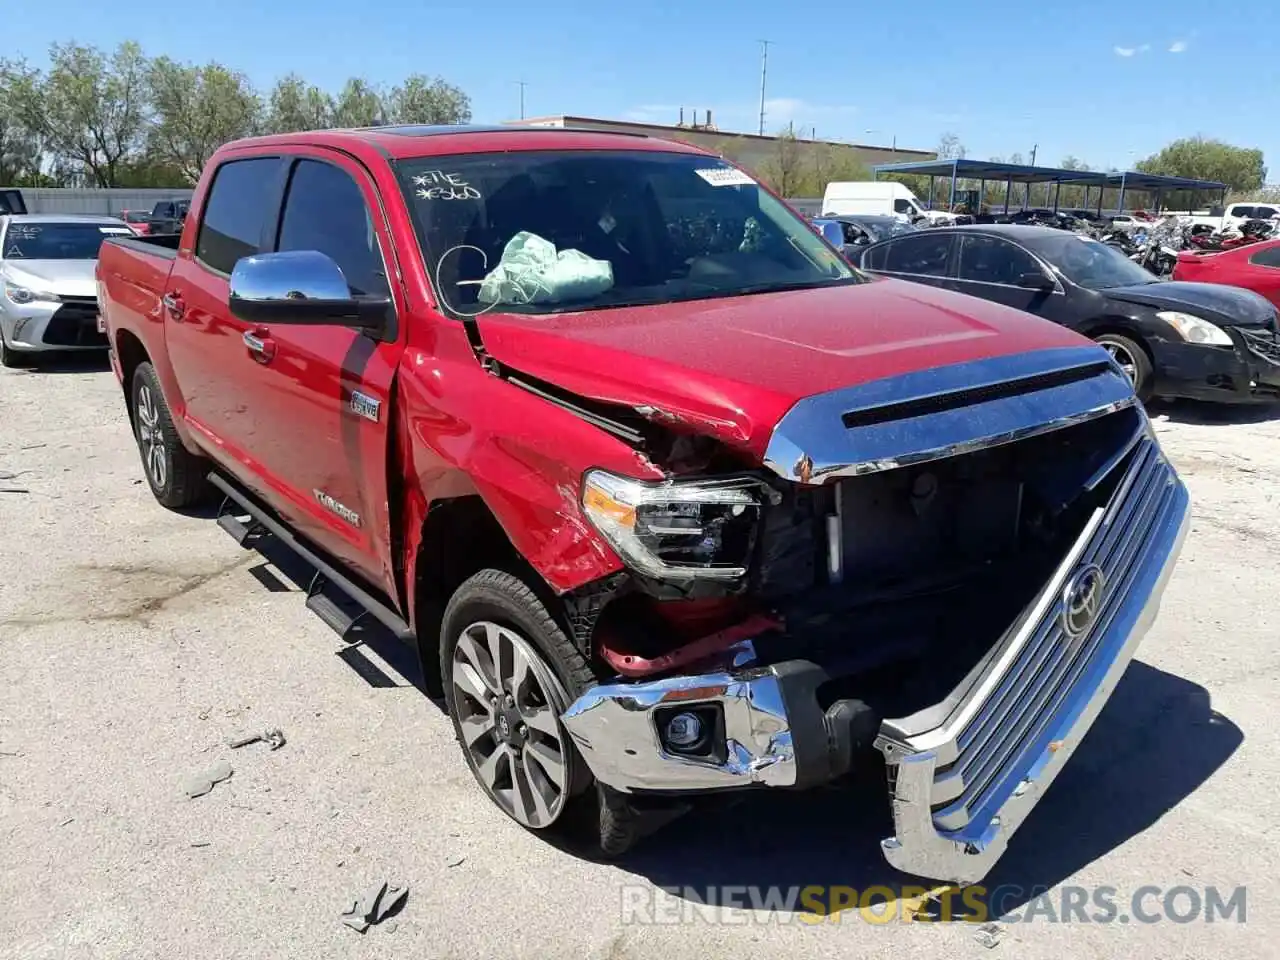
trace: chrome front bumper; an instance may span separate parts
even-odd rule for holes
[[[1095,514],[1058,570],[1025,615],[947,701],[914,716],[882,723],[876,743],[885,757],[890,775],[894,836],[881,842],[886,859],[899,870],[924,877],[969,884],[984,877],[1077,746],[1110,696],[1153,620],[1189,525],[1189,501],[1185,489],[1152,440],[1143,439],[1110,505]],[[806,660],[751,667],[745,655],[723,669],[702,675],[596,686],[585,693],[562,715],[567,729],[597,780],[622,791],[702,791],[752,786],[805,787],[847,770],[849,716],[840,712],[841,700],[824,712],[818,704],[816,689],[828,676]],[[720,706],[726,750],[717,757],[693,758],[671,754],[658,736],[658,719],[666,711],[707,704]],[[1068,640],[1063,628],[1066,595],[1082,569],[1104,570],[1108,587],[1086,628]]]

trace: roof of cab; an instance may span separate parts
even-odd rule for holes
[[[296,145],[328,146],[357,154],[372,151],[389,160],[445,155],[523,150],[625,150],[686,153],[714,156],[708,151],[683,143],[627,133],[567,128],[465,125],[391,125],[378,127],[334,129],[271,135],[235,141],[223,149],[234,151]]]

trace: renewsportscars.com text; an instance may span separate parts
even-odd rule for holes
[[[925,888],[908,886],[897,889],[878,884],[861,889],[845,886],[761,887],[757,886],[662,887],[634,884],[620,887],[621,922],[635,925],[823,923],[848,921],[881,924],[894,922],[949,921],[1023,923],[1245,923],[1247,918],[1247,887],[1230,888],[1144,885],[1127,892],[1111,886],[1061,886],[1051,890],[1011,885]]]

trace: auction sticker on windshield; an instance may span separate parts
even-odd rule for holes
[[[697,169],[696,173],[707,182],[713,186],[733,186],[754,185],[755,181],[742,171],[732,167]]]

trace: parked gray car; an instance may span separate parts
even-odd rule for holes
[[[7,367],[24,366],[39,352],[50,351],[104,349],[108,342],[100,327],[94,270],[103,238],[112,235],[134,235],[125,222],[112,217],[45,214],[0,216],[0,363]]]

